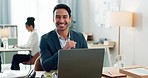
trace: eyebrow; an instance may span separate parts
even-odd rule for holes
[[[54,17],[69,17],[69,15],[57,15]]]
[[[69,16],[67,15],[61,15],[64,16]],[[58,16],[62,16],[60,15],[55,15]]]

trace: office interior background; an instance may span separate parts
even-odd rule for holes
[[[25,27],[26,18],[30,16],[36,17],[35,18],[35,27],[38,31],[39,35],[40,36],[54,29],[55,28],[52,17],[53,13],[53,7],[58,3],[65,3],[69,5],[71,7],[72,11],[73,18],[76,22],[76,27],[77,31],[83,32],[86,33],[92,33],[94,38],[94,41],[98,41],[101,38],[106,38],[117,43],[118,39],[118,28],[112,27],[107,27],[105,22],[104,26],[99,26],[97,22],[95,21],[98,20],[98,21],[102,18],[96,18],[97,16],[96,9],[102,9],[98,7],[102,5],[97,3],[96,1],[101,2],[110,1],[114,2],[119,1],[119,11],[129,11],[134,13],[134,26],[130,28],[121,28],[121,49],[121,55],[123,55],[123,60],[124,58],[125,65],[138,65],[147,66],[148,64],[145,60],[148,59],[147,54],[148,49],[147,43],[148,45],[148,34],[147,36],[148,30],[148,21],[147,23],[148,17],[148,12],[147,7],[148,1],[146,0],[0,0],[0,24],[8,24],[17,25],[18,27],[18,44],[25,44],[29,35]],[[115,46],[115,48],[111,50],[112,63],[114,64],[115,62],[115,57],[117,54],[117,46]],[[103,3],[101,4],[105,4],[107,3]]]

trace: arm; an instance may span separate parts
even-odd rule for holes
[[[86,40],[83,35],[82,33],[73,31],[71,29],[70,33],[71,32],[70,34],[71,38],[70,39],[75,41],[76,43],[76,47],[74,48],[88,48]]]
[[[81,36],[82,46],[82,48],[88,48],[87,42],[83,34],[81,34],[82,38]]]
[[[58,56],[58,53],[55,48],[54,46],[53,48],[54,44],[52,43],[49,44],[48,42],[51,42],[49,40],[51,39],[49,39],[44,36],[42,36],[40,43],[40,51],[41,57],[40,55],[41,64],[44,70],[47,71],[53,70],[57,69],[57,62],[58,58],[57,60]]]
[[[36,31],[32,32],[32,33],[29,38],[27,42],[27,44],[17,46],[19,47],[26,48],[32,48],[38,41],[38,35]]]
[[[88,48],[87,43],[87,42],[84,37],[82,33],[79,33],[75,34],[75,38],[74,36],[75,42],[77,42],[76,47],[77,48]]]

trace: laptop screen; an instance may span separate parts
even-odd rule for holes
[[[58,62],[58,78],[100,78],[102,75],[103,62],[104,58],[104,51],[106,51],[102,48],[103,49],[98,48],[100,49],[77,49],[65,50],[61,50],[59,51]]]

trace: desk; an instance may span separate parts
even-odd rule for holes
[[[17,48],[10,48],[6,49],[4,48],[0,48],[0,52],[6,53],[7,52],[12,52],[25,51],[29,51],[30,55],[31,53],[31,49],[27,49]],[[4,63],[5,61],[5,53],[4,55]]]
[[[0,48],[0,52],[6,53],[7,52],[12,52],[25,51],[29,51],[30,55],[32,50],[31,49],[27,49],[17,48],[10,48],[6,49],[4,48]],[[4,55],[4,59],[3,59],[5,63],[5,53]],[[30,68],[31,70],[31,66],[30,64]],[[31,58],[31,57],[30,56],[30,58]]]
[[[106,53],[107,53],[109,62],[109,65],[112,66],[111,57],[109,48],[114,48],[114,45],[110,45],[98,44],[88,43],[88,48],[104,48]]]
[[[119,68],[115,67],[103,67],[103,72],[108,71],[115,72],[119,72]],[[119,78],[134,78],[127,75],[126,77],[116,77]],[[108,77],[102,76],[101,78],[110,78]]]
[[[103,67],[103,71],[102,72],[108,71],[119,72],[119,68],[115,67]],[[45,71],[36,71],[36,78],[40,78],[43,73],[45,73]],[[57,72],[55,70],[48,73],[50,76],[53,72]],[[126,77],[120,77],[121,78],[134,78],[129,76],[128,76]],[[102,76],[101,78],[110,78],[108,77]],[[119,78],[119,77],[118,77],[118,78]]]
[[[27,49],[17,48],[10,48],[6,49],[4,48],[0,48],[0,52],[10,52],[23,51],[27,51],[31,52],[31,49]]]
[[[11,77],[15,78],[13,77],[17,78],[15,77],[21,78],[27,75],[29,73],[27,72],[31,70],[22,70],[24,71],[20,70],[19,71],[13,70],[8,70],[3,73],[0,73],[0,78]],[[103,67],[103,72],[106,71],[110,71],[119,72],[119,68],[115,67]],[[41,78],[41,74],[42,75],[46,72],[44,71],[36,71],[36,78]],[[48,73],[50,76],[53,72],[57,72],[55,70]],[[122,78],[134,78],[129,76],[128,76],[126,77],[119,77]],[[108,77],[102,76],[101,78],[110,78]],[[119,78],[118,76],[117,78]],[[17,74],[16,75],[16,73],[17,73]],[[6,76],[6,74],[7,74],[7,75]],[[12,74],[13,74],[13,75],[12,76]]]

